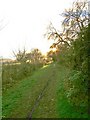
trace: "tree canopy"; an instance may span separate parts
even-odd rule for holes
[[[89,40],[90,32],[90,14],[88,11],[88,3],[87,1],[81,2],[77,1],[73,3],[72,8],[67,9],[61,14],[64,18],[63,22],[62,23],[62,28],[63,28],[62,32],[60,32],[54,27],[52,23],[50,23],[46,35],[48,39],[53,39],[54,41],[54,42],[51,47],[52,48],[56,47],[55,48],[59,49],[59,54],[55,57],[58,57],[59,61],[59,64],[67,65],[70,69],[71,71],[69,75],[67,77],[67,81],[65,78],[65,84],[64,82],[65,89],[65,93],[68,99],[68,101],[77,106],[84,106],[87,108],[88,89],[88,79],[89,81],[88,72],[88,63],[90,56],[90,47],[89,49],[90,44]]]

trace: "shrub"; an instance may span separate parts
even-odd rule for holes
[[[83,72],[79,71],[75,71],[75,70],[71,72],[67,78],[67,80],[65,79],[64,83],[64,87],[65,93],[67,97],[69,102],[73,104],[71,105],[80,106],[85,106],[83,107],[87,106],[88,98],[88,81],[87,80],[88,76],[81,73]]]

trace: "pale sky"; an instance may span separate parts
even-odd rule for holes
[[[48,51],[51,44],[52,43],[45,38],[43,36],[50,21],[51,21],[57,29],[61,28],[61,19],[59,14],[63,12],[65,8],[67,8],[71,7],[72,3],[75,0],[0,0],[0,26],[1,28],[4,27],[4,29],[0,30],[0,56],[2,56],[6,58],[9,58],[13,56],[12,51],[14,50],[22,49],[24,46],[28,51],[32,48],[38,48],[44,53]]]

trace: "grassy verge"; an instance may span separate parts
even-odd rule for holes
[[[34,104],[38,96],[45,85],[47,81],[50,77],[52,73],[52,65],[50,66],[45,67],[47,68],[43,68],[37,71],[30,77],[28,77],[28,78],[18,82],[19,83],[15,84],[16,85],[10,88],[5,92],[3,94],[3,117],[6,118],[24,118],[28,117],[29,113],[30,115],[30,111],[31,111]],[[45,100],[44,102],[46,102]]]
[[[31,76],[18,82],[18,83],[11,87],[5,92],[3,94],[3,118],[26,118],[30,115],[30,111],[31,111],[36,100],[38,96],[41,92],[43,88],[48,80],[52,80],[51,81],[48,85],[42,98],[40,101],[40,102],[32,115],[33,118],[87,118],[87,113],[84,112],[84,108],[76,108],[76,107],[71,105],[71,103],[69,103],[67,98],[66,97],[64,89],[64,81],[69,73],[70,71],[68,68],[63,65],[54,64],[56,65],[54,65],[52,64],[50,65],[40,69],[37,71]]]
[[[2,67],[2,88],[3,92],[7,91],[7,88],[8,90],[11,86],[12,87],[20,81],[28,77],[32,76],[32,74],[36,71],[41,68],[42,65],[41,64],[37,65],[39,64],[36,65],[27,63],[23,63],[19,64],[15,63],[17,64],[3,64]]]
[[[61,71],[59,73],[58,71],[57,77],[59,82],[58,86],[57,95],[58,102],[57,100],[57,107],[60,119],[61,118],[88,118],[88,114],[85,112],[83,107],[78,107],[72,106],[72,104],[68,102],[68,100],[65,94],[64,87],[64,81],[66,78],[66,77],[68,74],[70,70],[67,68],[63,66],[60,66]]]

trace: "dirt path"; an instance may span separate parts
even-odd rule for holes
[[[25,118],[30,117],[30,113],[33,119],[34,118],[54,118],[58,117],[57,113],[56,102],[57,98],[56,93],[57,84],[56,75],[57,70],[56,69],[53,65],[51,65],[41,69],[35,73],[30,77],[28,79],[24,79],[24,80],[20,82],[16,85],[8,90],[3,96],[3,116],[6,118]],[[40,93],[42,97],[41,97],[39,101],[39,99]],[[38,101],[37,103],[35,102]],[[49,81],[51,82],[48,82]],[[35,105],[36,104],[38,105]]]
[[[56,118],[58,117],[56,107],[56,101],[57,103],[56,99],[57,95],[56,97],[56,89],[57,85],[56,78],[56,70],[54,66],[53,67],[53,68],[51,72],[52,72],[47,78],[46,77],[47,81],[45,85],[42,90],[41,90],[39,95],[36,101],[35,102],[33,107],[30,113],[29,118],[53,118],[51,117]]]

